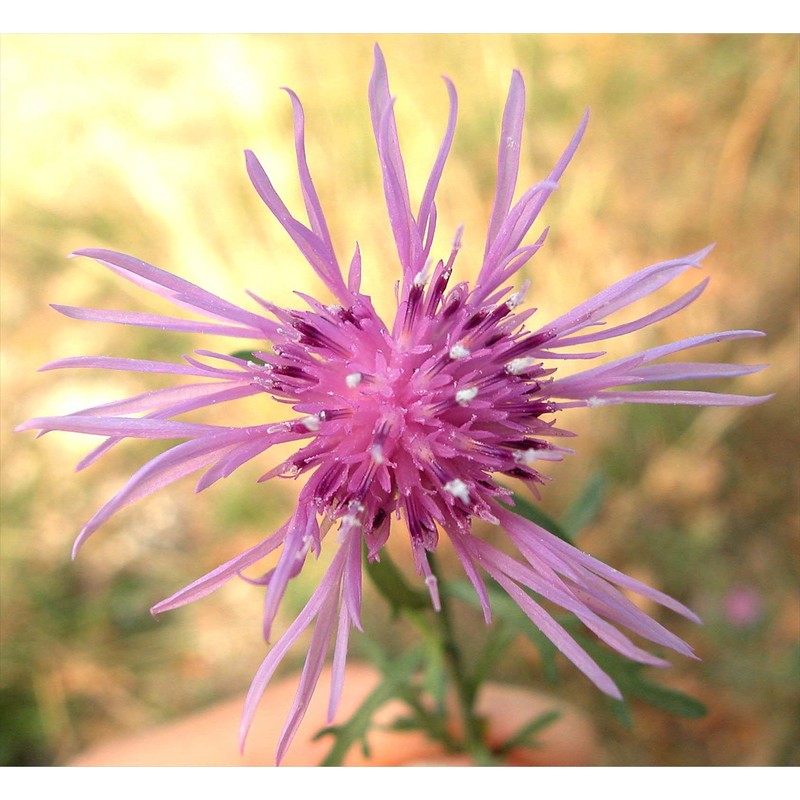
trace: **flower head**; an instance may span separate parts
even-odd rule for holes
[[[620,590],[633,591],[693,620],[696,615],[675,600],[620,573],[514,513],[510,481],[519,480],[535,490],[544,480],[543,465],[572,452],[557,442],[572,434],[556,425],[565,409],[631,402],[746,406],[766,399],[681,389],[640,389],[638,384],[745,375],[761,368],[688,362],[658,363],[662,357],[713,342],[762,335],[755,331],[730,331],[685,339],[561,377],[555,367],[561,359],[595,359],[597,343],[639,330],[682,310],[702,293],[706,280],[678,299],[632,321],[606,326],[608,317],[698,266],[707,250],[645,268],[544,325],[530,324],[535,310],[524,305],[526,287],[509,283],[545,242],[546,230],[531,244],[525,238],[577,148],[587,122],[587,116],[547,177],[514,200],[524,115],[524,84],[514,72],[502,121],[496,192],[480,271],[473,287],[455,278],[461,231],[444,259],[431,255],[437,218],[434,199],[454,135],[458,99],[452,83],[445,79],[451,105],[446,131],[416,213],[411,206],[384,58],[376,47],[369,101],[386,202],[400,267],[395,319],[382,320],[361,288],[361,257],[357,245],[346,274],[340,267],[305,157],[303,107],[291,89],[296,156],[308,225],[293,217],[252,152],[245,155],[252,185],[336,300],[331,306],[302,295],[303,309],[283,309],[252,294],[260,313],[244,309],[131,256],[100,249],[79,250],[122,277],[200,316],[203,320],[59,306],[57,311],[74,318],[262,341],[242,354],[201,350],[177,363],[91,356],[61,359],[44,368],[96,368],[170,374],[184,379],[177,385],[62,416],[33,419],[20,427],[80,432],[106,437],[79,465],[84,468],[124,438],[183,439],[144,465],[86,524],[75,542],[75,551],[115,512],[186,475],[202,471],[197,488],[203,490],[276,444],[297,443],[295,452],[260,480],[306,474],[295,512],[274,534],[154,607],[160,613],[202,597],[279,547],[277,566],[260,581],[266,586],[264,632],[267,638],[288,583],[324,545],[335,550],[330,566],[302,612],[270,649],[253,682],[244,710],[242,733],[246,733],[261,694],[287,650],[313,622],[314,628],[298,691],[277,751],[280,759],[300,723],[333,639],[335,643],[329,715],[333,717],[344,679],[345,658],[351,627],[361,628],[362,547],[370,560],[378,559],[396,519],[405,521],[415,565],[438,609],[438,588],[427,558],[443,537],[449,540],[480,600],[488,623],[492,612],[484,576],[499,584],[551,641],[604,692],[619,697],[617,686],[531,593],[571,612],[614,650],[644,664],[666,664],[632,642],[621,629],[691,657],[690,647],[636,607]],[[280,423],[242,427],[189,423],[176,418],[191,410],[266,392],[291,407],[291,414]],[[520,558],[511,558],[472,532],[475,518],[502,527]]]

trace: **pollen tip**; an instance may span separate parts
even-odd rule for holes
[[[446,483],[444,486],[445,491],[452,495],[466,504],[470,502],[469,488],[465,482],[457,478],[456,478]]]
[[[315,415],[309,415],[300,419],[300,423],[310,432],[315,432],[319,430],[320,426],[320,420],[319,416]]]
[[[438,587],[438,580],[433,574],[429,574],[424,580],[429,592],[434,610],[437,612],[441,612],[441,605]]]
[[[587,407],[592,408],[599,407],[605,405],[609,402],[607,399],[597,396],[592,396],[586,399],[586,403]]]
[[[531,284],[531,280],[526,280],[517,292],[512,295],[506,302],[506,304],[511,311],[523,303],[527,292]]]
[[[530,357],[521,357],[510,361],[504,366],[507,372],[512,375],[519,375],[537,363],[535,358]]]
[[[361,382],[363,377],[362,373],[358,372],[354,372],[348,374],[345,379],[345,382],[348,388],[356,388]]]
[[[449,351],[449,355],[452,360],[457,360],[465,358],[470,355],[470,350],[461,344],[457,343],[451,347]]]
[[[465,406],[477,396],[478,392],[477,387],[470,387],[468,388],[460,389],[455,394],[456,402],[460,405]]]
[[[535,449],[530,448],[523,450],[519,450],[514,453],[514,461],[519,464],[529,466],[539,459],[539,455]]]
[[[424,287],[430,277],[432,262],[428,261],[422,269],[415,276],[413,280],[414,285],[418,287]]]

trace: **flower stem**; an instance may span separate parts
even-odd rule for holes
[[[434,554],[429,553],[429,562],[433,573],[436,577],[442,590],[440,594],[440,612],[436,615],[441,635],[441,640],[445,661],[456,689],[456,696],[463,727],[464,747],[477,766],[488,766],[498,764],[485,742],[482,720],[476,714],[475,703],[477,695],[477,687],[467,674],[461,652],[456,639],[450,608],[450,600],[444,586]]]

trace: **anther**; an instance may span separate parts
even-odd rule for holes
[[[423,269],[418,272],[413,281],[414,285],[420,287],[424,287],[428,281],[431,273],[432,261],[427,261]]]
[[[506,304],[511,311],[523,302],[528,289],[530,286],[530,281],[528,280],[523,283],[520,289],[507,300]]]
[[[300,424],[304,427],[310,432],[315,432],[319,430],[320,426],[320,418],[315,415],[309,415],[299,420]]]
[[[520,358],[516,358],[508,362],[505,366],[507,372],[512,375],[518,375],[526,371],[539,362],[537,360],[531,357],[522,357]]]
[[[458,478],[455,478],[444,485],[444,489],[449,493],[466,504],[469,504],[470,500],[468,485]]]
[[[458,404],[464,406],[466,405],[476,397],[478,393],[478,389],[475,387],[470,387],[468,388],[460,389],[455,394],[455,399]]]
[[[470,350],[465,347],[461,344],[457,343],[450,348],[449,353],[450,359],[455,360],[462,359],[470,355]]]
[[[531,465],[540,458],[539,453],[534,448],[523,450],[519,450],[514,453],[514,461],[519,464],[526,466],[530,466]]]

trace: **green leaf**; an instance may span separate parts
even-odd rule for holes
[[[681,691],[656,683],[645,676],[643,665],[631,661],[602,647],[597,643],[579,634],[573,635],[589,654],[614,680],[624,696],[638,698],[652,706],[677,716],[692,719],[701,718],[707,714],[707,709],[700,701]],[[630,718],[627,711],[620,710],[624,724]],[[625,705],[615,701],[614,706]]]
[[[518,493],[514,493],[514,506],[503,504],[506,508],[528,520],[546,529],[557,537],[570,544],[575,544],[567,530],[546,513]]]
[[[500,746],[497,752],[498,755],[504,755],[514,748],[524,746],[537,746],[536,737],[547,727],[561,717],[561,712],[555,711],[546,712],[538,716],[526,724]]]
[[[426,660],[424,674],[424,687],[428,695],[433,701],[437,709],[444,712],[447,692],[447,671],[441,641],[435,637],[430,637],[426,644]]]
[[[261,359],[255,356],[253,352],[245,350],[239,350],[241,351],[236,351],[229,354],[233,357],[242,359],[246,361],[251,361],[256,364],[262,366],[266,363]]]
[[[508,625],[515,634],[525,636],[536,646],[542,660],[542,668],[546,678],[553,684],[558,680],[558,674],[556,660],[557,648],[531,621],[519,607],[494,581],[488,580],[486,584],[494,617]],[[466,581],[447,582],[443,590],[452,596],[462,600],[475,608],[480,609],[481,605],[472,585]]]
[[[415,713],[397,718],[384,729],[400,731],[420,731],[427,735],[431,740],[441,742],[445,748],[454,752],[459,750],[459,743],[455,741],[447,729],[447,716],[443,714],[431,713],[426,709],[422,698],[409,699],[404,691],[402,699],[406,701]]]
[[[479,686],[490,677],[495,667],[519,634],[518,630],[498,620],[491,626],[489,634],[483,646],[476,659],[471,672],[470,679],[473,690],[477,692]]]
[[[596,473],[588,482],[580,495],[564,515],[563,527],[574,537],[593,521],[602,507],[609,483],[606,477],[601,473]]]
[[[411,588],[401,572],[392,561],[384,548],[379,561],[369,561],[365,554],[366,571],[380,593],[388,602],[394,614],[396,614],[405,609],[424,609],[430,607],[430,600],[426,593]]]
[[[634,722],[631,713],[629,705],[624,700],[619,701],[609,697],[605,697],[607,704],[618,723],[628,730],[632,730],[634,726]]]
[[[658,708],[674,715],[690,719],[698,719],[704,717],[707,713],[707,707],[698,700],[683,692],[641,678],[628,688],[629,693],[637,696],[652,706]],[[621,686],[621,691],[625,691]]]
[[[353,745],[360,741],[364,755],[369,755],[367,735],[372,726],[372,718],[379,708],[393,698],[401,697],[413,674],[419,667],[423,659],[421,649],[414,649],[404,657],[393,659],[387,658],[383,660],[383,680],[369,694],[347,722],[340,725],[324,728],[315,735],[315,740],[324,736],[331,736],[336,740],[321,764],[323,766],[340,766],[344,758]]]

